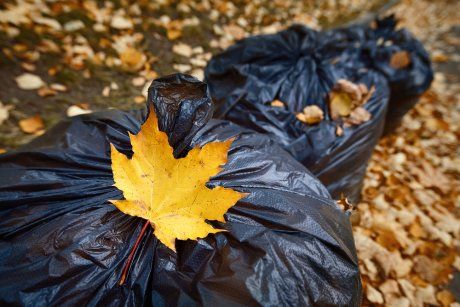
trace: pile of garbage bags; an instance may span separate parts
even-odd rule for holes
[[[405,30],[396,30],[395,19],[391,17],[368,24],[321,32],[297,25],[275,34],[255,36],[242,40],[210,60],[205,72],[207,84],[189,76],[177,74],[155,80],[151,85],[146,109],[127,112],[113,110],[75,117],[64,121],[30,143],[0,156],[0,302],[4,305],[32,305],[39,301],[54,305],[226,305],[239,306],[262,305],[335,305],[358,306],[362,297],[358,262],[348,214],[333,200],[345,197],[358,202],[367,163],[382,133],[393,131],[407,112],[431,83],[433,74],[427,53],[416,39]],[[234,138],[224,169],[207,183],[209,187],[223,186],[248,194],[225,213],[224,232],[209,235],[203,239],[176,242],[177,253],[160,243],[150,230],[138,248],[125,286],[118,284],[123,265],[144,223],[142,219],[124,214],[108,201],[123,198],[122,192],[115,187],[111,170],[110,144],[129,157],[133,154],[128,135],[138,133],[149,112],[156,112],[161,130],[166,132],[176,158],[185,157],[190,149],[214,141],[223,141]]]
[[[404,114],[414,105],[418,98],[431,84],[433,74],[428,56],[421,43],[405,30],[395,30],[396,23],[393,17],[378,20],[372,25],[361,25],[321,32],[297,24],[276,34],[254,36],[242,40],[211,59],[205,71],[205,80],[209,85],[212,96],[217,105],[215,117],[230,120],[240,125],[267,135],[290,153],[324,183],[334,198],[339,198],[344,195],[354,202],[358,201],[367,163],[376,144],[384,131],[390,132],[396,128]]]
[[[285,151],[267,137],[227,121],[211,119],[212,104],[205,83],[181,74],[155,80],[150,88],[148,107],[158,115],[160,129],[166,132],[177,157],[184,156],[191,147],[234,138],[224,170],[210,180],[207,185],[228,187],[249,194],[228,211],[224,231],[196,241],[176,241],[177,254],[162,244],[149,232],[139,247],[126,285],[120,286],[118,282],[124,262],[144,222],[139,218],[126,215],[114,207],[108,200],[123,198],[122,193],[114,185],[111,168],[110,143],[127,156],[132,155],[128,133],[137,133],[146,117],[147,110],[124,112],[115,110],[80,116],[62,122],[28,145],[0,156],[0,302],[4,305],[33,305],[37,302],[46,302],[53,305],[207,305],[249,306],[254,305],[334,305],[359,306],[361,287],[358,264],[349,218],[331,198],[324,186],[306,169]]]

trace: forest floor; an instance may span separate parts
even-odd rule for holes
[[[328,28],[355,20],[372,17],[372,13],[385,9],[385,13],[393,12],[400,20],[400,26],[406,27],[422,41],[432,57],[436,73],[432,88],[425,93],[394,134],[381,139],[370,163],[361,201],[352,217],[364,288],[364,305],[410,306],[435,305],[448,306],[460,301],[460,279],[456,270],[460,270],[460,197],[459,190],[460,158],[458,152],[460,116],[460,74],[460,1],[403,0],[394,2],[390,8],[382,6],[388,1],[350,0],[318,5],[315,1],[276,0],[272,1],[228,1],[220,0],[198,1],[106,1],[102,8],[93,1],[5,1],[0,4],[0,152],[12,150],[38,136],[65,117],[110,108],[124,109],[141,108],[145,102],[146,89],[153,78],[175,72],[188,73],[202,79],[204,66],[210,57],[242,38],[259,33],[273,33],[295,23],[303,23],[318,29]]]

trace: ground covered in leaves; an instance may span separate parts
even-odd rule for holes
[[[297,22],[319,29],[345,23],[356,18],[368,18],[374,11],[388,9],[387,2],[394,5],[388,10],[396,13],[402,24],[423,41],[435,64],[436,76],[432,87],[421,99],[419,104],[406,116],[402,125],[394,135],[383,138],[376,149],[369,167],[362,199],[352,217],[364,288],[364,305],[411,306],[435,305],[446,306],[458,304],[460,284],[459,269],[460,206],[459,187],[460,159],[458,153],[458,140],[460,136],[459,75],[460,26],[458,15],[460,4],[455,1],[369,1],[352,0],[330,1],[244,0],[232,1],[218,0],[196,1],[131,1],[117,0],[101,2],[87,0],[81,1],[10,0],[0,3],[0,151],[10,150],[29,141],[65,117],[108,108],[130,109],[144,104],[147,86],[153,78],[175,72],[187,72],[201,79],[207,60],[239,39],[254,34],[275,32]]]

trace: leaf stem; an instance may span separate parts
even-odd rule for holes
[[[147,229],[151,222],[147,220],[143,226],[142,230],[139,234],[135,243],[131,250],[129,255],[124,265],[119,283],[120,286],[124,284],[125,282],[133,259],[138,246],[142,240]]]

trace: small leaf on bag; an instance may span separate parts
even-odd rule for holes
[[[273,107],[283,107],[286,105],[283,102],[277,99],[274,100],[269,104]]]
[[[358,107],[351,112],[349,117],[345,119],[345,124],[348,125],[359,125],[370,120],[372,116],[371,115],[369,111],[362,107]]]
[[[345,93],[338,93],[332,92],[331,94],[329,108],[330,106],[330,111],[331,117],[334,121],[340,117],[342,117],[349,116],[352,110],[353,104],[353,102],[349,94]]]
[[[318,123],[322,121],[324,117],[324,112],[316,105],[310,105],[312,106],[308,106],[303,109],[303,113],[305,116],[305,122],[308,124],[314,124]]]
[[[405,68],[409,66],[411,62],[410,55],[408,51],[398,51],[393,54],[390,60],[390,66],[396,69],[401,69]]]

